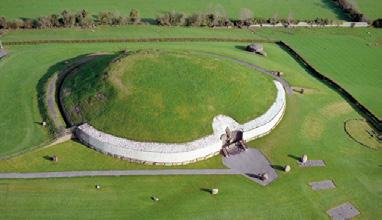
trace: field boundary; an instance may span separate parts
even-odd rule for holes
[[[282,48],[292,55],[293,58],[307,69],[309,73],[334,90],[347,100],[355,110],[361,114],[374,128],[380,132],[382,131],[382,120],[371,112],[367,107],[360,103],[360,102],[338,83],[334,80],[321,73],[299,54],[299,53],[286,43],[282,41],[278,41],[277,44]]]
[[[3,45],[9,46],[14,45],[24,45],[47,44],[61,44],[88,43],[127,43],[132,42],[130,43],[139,42],[249,42],[270,43],[274,43],[278,42],[274,40],[269,40],[253,38],[227,38],[205,37],[172,37],[170,38],[112,38],[114,39],[108,38],[86,39],[65,39],[37,40],[15,41],[3,41]]]

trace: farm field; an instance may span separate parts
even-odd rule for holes
[[[358,9],[367,16],[368,19],[374,20],[382,17],[382,3],[381,1],[369,0],[355,0],[357,1],[353,1]]]
[[[251,9],[256,17],[264,17],[268,18],[274,16],[287,18],[290,13],[294,18],[301,19],[314,19],[318,17],[326,18],[334,20],[338,20],[346,18],[339,9],[335,7],[331,0],[307,0],[303,1],[297,0],[269,0],[265,1],[259,0],[238,0],[234,1],[226,0],[212,0],[208,1],[196,0],[191,1],[163,0],[147,0],[143,1],[137,0],[112,0],[108,1],[94,0],[86,0],[76,1],[70,0],[66,1],[52,0],[21,0],[17,1],[5,0],[1,0],[0,2],[8,7],[0,7],[0,14],[11,19],[22,17],[32,18],[49,14],[62,12],[65,9],[76,11],[83,9],[88,9],[91,13],[96,14],[101,11],[112,11],[127,16],[132,8],[138,9],[141,13],[141,17],[155,19],[157,15],[165,11],[175,10],[190,14],[196,12],[212,10],[216,8],[220,11],[225,11],[230,18],[238,18],[241,9],[246,8]]]
[[[271,39],[282,39],[298,52],[309,62],[322,73],[337,82],[351,93],[354,97],[371,110],[377,117],[382,118],[382,99],[378,98],[378,94],[382,94],[382,79],[381,75],[382,63],[379,61],[382,56],[382,45],[381,41],[382,37],[382,30],[370,29],[343,30],[339,29],[302,29],[290,30],[282,29],[276,30],[262,29],[255,32],[257,37]]]

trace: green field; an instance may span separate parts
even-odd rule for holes
[[[41,77],[46,74],[55,72],[63,67],[62,61],[84,54],[99,51],[118,51],[126,49],[155,48],[163,48],[205,51],[217,53],[259,64],[266,68],[277,70],[283,70],[289,80],[291,74],[305,71],[297,64],[293,60],[288,54],[284,52],[277,46],[273,44],[263,45],[269,54],[267,58],[247,53],[241,49],[246,43],[222,43],[204,42],[186,43],[178,42],[176,43],[111,43],[79,44],[60,44],[15,46],[9,47],[10,55],[0,62],[1,71],[0,78],[0,83],[3,95],[0,99],[0,106],[8,106],[0,112],[1,118],[7,118],[7,120],[3,120],[0,127],[2,132],[0,134],[0,155],[4,156],[16,153],[36,146],[49,139],[47,132],[40,125],[34,122],[41,122],[41,117],[38,110],[37,101],[37,93],[36,86]],[[298,76],[290,79],[293,84],[300,85],[304,85],[308,87],[312,85],[312,80]],[[207,34],[209,29],[204,29]],[[36,48],[39,52],[36,55]],[[12,126],[12,130],[8,129]]]
[[[257,37],[271,39],[281,39],[285,41],[319,71],[335,81],[348,91],[361,103],[371,110],[377,117],[382,118],[382,99],[378,98],[378,94],[382,94],[382,77],[381,73],[382,67],[380,60],[382,56],[382,30],[368,28],[366,29],[348,29],[344,30],[338,29],[316,29],[312,30],[306,29],[297,29],[293,30],[281,29],[276,30],[262,29],[256,32]]]
[[[366,15],[368,19],[374,20],[380,18],[382,18],[382,3],[381,1],[371,0],[354,0],[352,1],[355,2],[356,9],[357,7],[360,11],[361,12]]]
[[[7,6],[0,8],[0,14],[9,18],[28,17],[33,18],[54,13],[59,13],[65,9],[76,11],[83,9],[88,9],[91,13],[96,14],[101,11],[112,11],[122,15],[128,15],[132,8],[138,9],[141,13],[141,17],[146,18],[156,18],[157,15],[165,11],[175,10],[191,14],[195,12],[215,10],[215,8],[223,8],[218,11],[225,11],[230,18],[238,18],[241,8],[247,8],[253,11],[254,16],[259,17],[264,17],[268,18],[274,16],[282,17],[286,18],[290,13],[294,18],[301,19],[314,19],[317,17],[327,18],[335,20],[344,19],[344,16],[340,10],[334,6],[331,0],[306,0],[302,1],[298,0],[269,0],[265,1],[261,0],[238,0],[234,1],[226,0],[212,0],[208,1],[196,0],[189,1],[167,0],[147,0],[143,1],[137,0],[111,0],[107,1],[97,0],[84,0],[78,1],[68,0],[64,1],[54,0],[20,0],[16,1],[6,0],[1,0],[0,3]]]
[[[289,74],[290,78],[299,77],[313,83],[309,91],[301,95],[297,94],[288,97],[286,114],[278,127],[269,135],[250,143],[251,147],[256,147],[262,150],[275,166],[289,164],[293,167],[290,173],[278,172],[280,178],[265,188],[243,177],[237,176],[202,176],[114,177],[79,178],[39,180],[0,180],[0,187],[0,203],[2,219],[24,218],[35,219],[49,218],[64,219],[80,216],[84,219],[104,218],[115,219],[121,218],[138,219],[154,218],[163,219],[183,219],[187,218],[202,219],[280,219],[327,219],[326,210],[340,204],[348,201],[361,211],[360,219],[377,219],[382,213],[379,205],[382,198],[380,167],[382,152],[371,150],[358,144],[348,137],[343,129],[343,122],[348,119],[360,117],[340,96],[305,73],[294,72]],[[74,142],[68,142],[61,145],[34,151],[13,159],[0,161],[0,170],[15,172],[19,171],[28,172],[37,171],[117,169],[148,169],[134,164],[110,158]],[[325,168],[299,168],[294,157],[307,153],[311,159],[324,159],[327,165]],[[331,178],[335,182],[337,189],[317,192],[310,189],[307,183]],[[201,189],[218,187],[220,192],[215,198]],[[56,154],[60,157],[59,163],[53,163],[42,156]],[[204,167],[216,167],[220,162],[216,156],[214,162]],[[156,204],[149,198],[154,194],[161,200]],[[101,184],[101,191],[95,191],[95,184]]]
[[[109,64],[116,56],[106,55],[87,64],[76,73],[65,79],[63,86],[63,102],[71,123],[78,124],[86,122],[107,133],[135,140],[165,142],[183,142],[195,140],[213,132],[211,124],[215,116],[221,114],[230,116],[240,123],[244,123],[261,115],[272,105],[276,96],[276,90],[271,78],[232,61],[218,60],[205,54],[198,54],[191,51],[183,52],[147,49],[140,51],[132,51],[128,56],[121,58],[115,63]]]
[[[293,169],[288,173],[278,170],[279,178],[268,186],[263,187],[242,176],[176,176],[104,177],[16,180],[0,180],[0,219],[219,219],[328,219],[327,210],[346,202],[352,203],[362,214],[355,219],[378,219],[382,214],[382,178],[381,174],[382,150],[365,147],[353,140],[344,130],[344,121],[362,118],[340,95],[313,77],[288,54],[276,44],[263,43],[268,56],[264,57],[248,53],[243,50],[247,43],[233,42],[173,42],[40,44],[34,45],[5,46],[11,54],[0,61],[0,145],[0,157],[21,154],[8,159],[0,159],[0,172],[29,172],[93,170],[164,169],[160,166],[148,166],[120,160],[104,155],[74,141],[48,147],[37,148],[50,140],[47,130],[38,124],[41,120],[37,102],[37,84],[44,75],[54,73],[64,67],[64,61],[82,55],[101,51],[114,53],[126,49],[133,51],[145,49],[176,52],[192,51],[197,54],[208,52],[223,55],[258,65],[271,70],[282,71],[286,80],[293,86],[305,88],[304,94],[295,93],[287,98],[287,108],[283,120],[270,134],[249,143],[250,147],[260,149],[276,168],[288,164]],[[268,39],[286,41],[320,71],[335,80],[380,117],[382,104],[378,96],[381,92],[381,47],[382,31],[373,29],[257,29],[254,33],[248,30],[192,28],[165,28],[149,26],[130,27],[98,27],[94,30],[70,29],[11,31],[0,39],[6,41],[50,39],[148,38],[153,37],[206,37]],[[306,153],[310,159],[323,159],[327,167],[317,168],[300,168],[295,159]],[[208,160],[178,168],[224,168],[218,155]],[[312,191],[308,182],[332,179],[337,188],[325,191]],[[214,197],[204,189],[219,188],[219,194]],[[355,135],[362,140],[368,132],[358,132],[356,127]],[[46,158],[56,154],[60,160],[55,163]],[[160,202],[154,202],[149,198],[154,195],[160,198]],[[102,185],[100,190],[95,189],[96,184]]]

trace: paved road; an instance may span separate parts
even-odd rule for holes
[[[55,172],[49,172],[27,173],[0,173],[0,179],[23,179],[46,178],[76,177],[102,176],[132,176],[155,175],[237,175],[242,173],[236,170],[228,169],[168,169],[166,170],[120,170],[98,171],[77,171]]]

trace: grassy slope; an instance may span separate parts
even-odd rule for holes
[[[35,87],[42,76],[47,73],[53,72],[60,68],[59,62],[83,54],[98,51],[116,51],[128,48],[157,48],[188,49],[210,51],[218,53],[226,54],[260,64],[271,69],[282,69],[287,68],[286,75],[303,72],[303,70],[285,53],[280,50],[277,46],[270,44],[264,45],[269,52],[267,59],[260,56],[255,56],[235,47],[242,46],[246,44],[230,43],[208,43],[158,43],[102,44],[47,45],[29,46],[14,46],[9,48],[11,55],[0,62],[1,69],[0,80],[2,95],[0,98],[0,106],[7,106],[0,113],[2,119],[0,137],[0,155],[7,155],[18,152],[24,149],[28,149],[42,142],[48,138],[42,129],[34,121],[40,121],[36,100],[37,96]],[[312,80],[307,80],[300,77],[296,82],[307,83]],[[11,115],[13,120],[9,119]],[[19,83],[21,79],[23,83]]]
[[[65,81],[64,88],[71,91],[71,95],[65,97],[64,102],[67,110],[76,124],[86,121],[103,131],[119,136],[142,141],[177,142],[184,142],[193,140],[212,133],[211,122],[216,115],[222,114],[230,116],[240,123],[244,123],[263,114],[274,101],[276,91],[271,79],[263,74],[233,62],[217,60],[206,55],[198,55],[187,52],[177,53],[162,50],[155,52],[151,50],[131,55],[111,65],[108,71],[109,78],[105,81],[103,77],[104,70],[93,65],[100,64],[99,60],[94,61],[92,66],[83,69]],[[81,115],[72,110],[76,105],[80,108]],[[103,98],[95,98],[102,94]]]
[[[323,219],[327,218],[326,210],[345,202],[349,201],[361,211],[360,219],[377,219],[382,213],[380,206],[382,199],[382,186],[380,167],[382,151],[373,151],[352,141],[343,130],[343,123],[346,119],[360,117],[340,96],[305,73],[290,73],[290,78],[298,77],[312,83],[310,91],[302,95],[288,96],[286,115],[278,127],[269,135],[250,143],[250,145],[260,148],[275,165],[289,164],[293,167],[290,173],[278,172],[280,177],[268,187],[262,187],[243,177],[237,176],[198,176],[146,177],[106,177],[39,180],[0,180],[1,209],[0,216],[4,219],[27,217],[31,219],[52,218],[61,219],[79,216],[84,219],[105,218],[115,219],[119,218],[140,219],[154,218],[159,219],[224,219]],[[96,157],[94,168],[109,169],[118,169],[129,168],[128,164],[120,165],[124,161],[112,162],[110,159],[73,142],[68,142],[60,146],[40,150],[10,161],[6,164],[0,163],[0,170],[21,171],[41,170],[84,169],[92,169],[89,161]],[[327,165],[325,168],[299,168],[294,157],[307,153],[311,159],[324,159]],[[331,178],[336,183],[336,189],[327,191],[312,191],[307,183]],[[57,165],[43,159],[43,155],[50,155],[58,152],[60,159]],[[218,195],[213,197],[201,189],[216,187],[220,190]],[[149,198],[156,194],[161,200],[154,204]],[[94,184],[101,184],[101,191],[95,191]],[[31,162],[28,169],[26,160]]]
[[[257,17],[270,17],[277,15],[280,17],[287,17],[290,13],[297,19],[309,18],[313,19],[319,17],[334,19],[342,18],[342,14],[338,9],[333,7],[333,3],[329,0],[306,0],[302,1],[298,0],[269,0],[265,1],[261,0],[238,0],[234,1],[226,0],[211,0],[207,1],[199,0],[194,0],[191,2],[172,0],[147,0],[143,1],[137,0],[112,0],[108,1],[94,0],[83,0],[79,1],[69,0],[64,1],[54,0],[20,0],[16,1],[6,0],[0,2],[8,7],[0,7],[0,14],[9,18],[26,17],[36,17],[60,12],[65,9],[75,10],[77,11],[84,8],[90,10],[90,12],[96,14],[101,11],[106,10],[112,11],[124,15],[128,15],[131,9],[134,8],[140,10],[142,18],[154,18],[163,11],[174,10],[190,13],[201,11],[205,11],[210,7],[219,4],[224,7],[224,9],[230,17],[238,18],[241,8],[248,8],[252,10]]]
[[[31,40],[54,39],[87,39],[110,38],[145,38],[168,37],[209,37],[232,38],[254,38],[254,34],[248,30],[242,29],[235,29],[219,28],[215,29],[207,28],[196,28],[174,27],[168,27],[164,28],[156,25],[145,25],[141,26],[117,26],[113,27],[109,26],[99,26],[93,29],[88,29],[74,28],[66,29],[62,28],[58,29],[32,30],[14,30],[9,32],[0,38],[3,42],[10,41]]]
[[[382,67],[380,60],[382,56],[382,41],[382,31],[375,29],[319,29],[315,30],[303,29],[291,30],[283,29],[273,30],[261,29],[256,32],[257,36],[276,39],[283,39],[303,56],[307,60],[320,71],[334,80],[346,89],[357,99],[379,117],[382,118],[382,100],[376,95],[382,93],[382,77],[381,73]]]
[[[374,20],[380,18],[382,18],[382,3],[381,1],[373,0],[355,0],[357,8],[369,18],[369,19]]]

